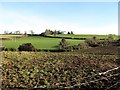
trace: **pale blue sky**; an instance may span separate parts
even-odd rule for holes
[[[3,2],[2,5],[2,13],[0,25],[1,25],[1,29],[0,33],[1,33],[5,30],[11,31],[20,30],[21,32],[33,30],[36,33],[40,33],[47,29],[66,31],[72,31],[77,34],[117,34],[118,32],[118,3],[116,2],[25,2]]]

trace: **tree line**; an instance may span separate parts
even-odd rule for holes
[[[39,34],[46,36],[48,35],[52,35],[56,36],[58,34],[64,34],[65,32],[66,31],[55,30],[47,29],[43,32]],[[22,34],[21,32],[22,31],[17,30],[15,31],[4,31],[4,34]],[[31,35],[34,35],[35,32],[32,30],[29,31]],[[67,34],[73,34],[73,31],[68,31]],[[23,34],[25,35],[29,34],[28,33],[26,30]]]

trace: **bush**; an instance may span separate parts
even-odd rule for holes
[[[9,51],[17,51],[17,49],[13,48],[9,48]]]
[[[36,48],[30,43],[25,43],[21,45],[18,47],[19,52],[20,51],[36,51]]]
[[[60,41],[59,45],[59,49],[60,49],[64,50],[67,46],[68,47],[69,44],[68,41],[67,42],[65,38],[64,38]]]
[[[88,44],[86,43],[82,43],[78,44],[78,50],[83,49],[85,49],[90,48]]]
[[[4,51],[9,51],[9,49],[8,48],[4,48]]]
[[[90,39],[92,40],[86,40],[85,43],[87,43],[89,46],[94,47],[99,46],[98,42],[96,40]]]
[[[93,39],[88,39],[85,41],[88,45],[92,47],[103,46],[109,46],[112,41],[113,43],[113,39],[110,35],[110,37],[102,39],[98,39],[95,37],[91,38]]]
[[[3,51],[5,48],[6,47],[0,47],[0,51]]]

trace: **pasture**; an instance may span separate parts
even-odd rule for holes
[[[19,46],[20,45],[24,43],[32,43],[35,48],[40,49],[45,49],[50,50],[57,49],[58,47],[58,45],[62,38],[54,38],[39,36],[30,36],[26,37],[22,35],[1,35],[0,38],[4,39],[2,41],[2,46],[8,48],[18,48]],[[98,38],[108,38],[108,35],[94,35],[90,34],[92,35],[86,34],[58,34],[60,35],[56,35],[56,37],[63,37],[78,38],[91,38],[95,36]],[[76,45],[82,42],[84,42],[84,40],[70,39],[66,39],[69,43],[69,45]],[[118,39],[118,36],[117,35],[113,35],[111,36],[115,39]],[[54,35],[47,35],[50,36],[54,37]]]
[[[65,37],[78,38],[91,38],[95,36],[96,37],[100,39],[107,38],[108,38],[109,35],[103,35],[91,34],[57,34],[56,37]],[[111,36],[115,39],[118,39],[118,36],[117,35],[113,35]],[[48,35],[51,36],[55,36],[53,35]]]
[[[38,36],[30,36],[26,37],[17,39],[10,40],[6,40],[2,42],[3,46],[7,48],[18,48],[19,46],[20,45],[24,43],[32,43],[34,47],[38,48],[39,49],[57,49],[57,47],[60,41],[62,40],[59,38],[60,39],[56,38],[50,38]],[[67,41],[71,44],[69,45],[74,45],[78,44],[82,42],[84,42],[84,40],[77,40],[67,39]]]

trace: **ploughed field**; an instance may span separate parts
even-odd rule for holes
[[[85,90],[119,90],[120,82],[120,61],[119,56],[114,54],[110,55],[99,55],[83,53],[66,53],[68,52],[62,53],[40,52],[12,52],[8,51],[8,52],[3,51],[2,54],[1,71],[2,69],[2,88],[3,90],[8,89],[31,89],[38,88],[57,89],[64,89],[62,88],[69,90],[69,89],[73,89],[78,90],[76,89]]]
[[[39,90],[41,88],[52,89],[79,90],[77,89],[84,90],[120,90],[120,62],[119,51],[120,47],[118,46],[100,46],[86,49],[82,49],[78,51],[68,52],[53,52],[55,53],[49,52],[18,52],[4,51],[0,52],[1,57],[0,68],[2,76],[1,75],[2,85],[2,89],[5,90],[14,89],[12,90],[31,89],[35,89],[35,88]],[[71,45],[76,45],[82,42],[84,42],[84,40],[73,39],[76,38],[81,38],[79,35],[58,35],[54,38],[52,38],[52,36],[48,37],[36,36],[21,37],[15,36],[2,36],[2,38],[6,38],[2,41],[3,46],[7,48],[18,48],[20,44],[27,43],[32,43],[36,48],[41,49],[55,49],[59,48],[57,47],[62,38],[58,38],[61,37],[72,37],[72,39],[66,39],[70,44]],[[93,36],[87,36],[83,35],[82,38],[83,38],[89,38]],[[104,38],[108,36],[106,36],[98,36],[98,38]]]

